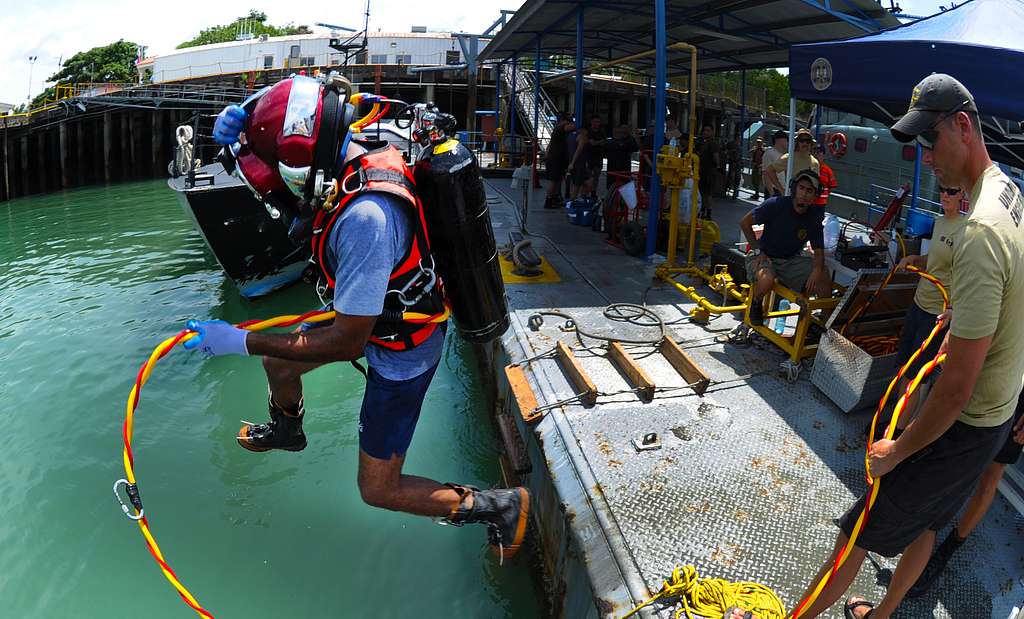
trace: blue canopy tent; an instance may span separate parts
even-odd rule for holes
[[[1024,0],[972,0],[955,8],[909,24],[851,39],[793,46],[790,51],[789,76],[792,97],[891,124],[906,111],[913,87],[927,75],[938,72],[947,73],[961,81],[973,94],[980,112],[990,154],[993,159],[1017,167],[1024,167],[1024,135],[1020,126],[1024,118],[1024,103],[1018,83],[1020,67],[1024,65]]]

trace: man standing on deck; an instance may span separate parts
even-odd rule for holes
[[[764,154],[762,161],[762,178],[765,197],[784,195],[785,191],[774,172],[769,172],[769,168],[785,154],[788,152],[788,137],[785,131],[781,130],[777,130],[772,136],[772,145]]]
[[[481,490],[457,484],[445,484],[402,472],[425,395],[440,361],[444,343],[444,323],[410,332],[399,329],[385,340],[377,329],[382,318],[394,273],[419,248],[416,214],[399,194],[380,189],[363,191],[342,206],[334,224],[323,230],[326,260],[320,267],[332,273],[334,321],[304,326],[290,334],[250,332],[221,321],[189,321],[187,328],[197,334],[186,346],[209,355],[261,355],[269,386],[269,421],[261,424],[245,423],[237,438],[239,445],[252,452],[301,451],[306,447],[302,375],[328,363],[366,358],[368,367],[358,429],[360,446],[357,480],[362,500],[373,507],[442,519],[453,525],[476,523],[487,525],[489,542],[503,560],[516,554],[526,534],[530,496],[525,488]],[[346,164],[333,172],[339,179],[355,165],[382,186],[388,170],[369,162],[367,147],[345,137],[350,128],[339,118],[338,132],[321,131],[313,135],[296,133],[292,110],[314,110],[317,127],[328,118],[326,89],[290,78],[272,87],[250,113],[238,106],[228,106],[217,118],[213,133],[218,144],[234,145],[242,134],[255,157],[284,154],[283,144],[300,153],[308,150],[310,170],[314,148]],[[308,200],[311,195],[300,185],[296,185],[296,198]],[[306,136],[310,142],[298,142],[293,138]],[[302,171],[293,164],[288,169]]]
[[[757,138],[753,147],[749,152],[751,163],[751,184],[754,191],[753,195],[751,199],[755,201],[759,201],[763,173],[762,169],[763,161],[766,151],[764,147],[762,138]]]
[[[815,141],[812,133],[808,130],[803,128],[797,131],[795,139],[796,149],[793,154],[793,164],[792,169],[794,173],[799,170],[810,169],[820,175],[820,163],[811,153]],[[765,165],[765,175],[772,187],[781,193],[785,193],[785,182],[779,179],[785,178],[789,160],[789,156],[787,152],[770,164]]]
[[[967,220],[953,243],[951,300],[953,311],[946,364],[917,417],[896,440],[878,440],[869,447],[869,473],[880,485],[876,502],[845,563],[804,616],[817,617],[843,595],[855,577],[868,551],[890,557],[903,553],[884,597],[877,605],[857,597],[846,600],[846,615],[855,619],[889,619],[922,572],[931,555],[937,531],[950,522],[969,497],[982,474],[1006,440],[1024,377],[1024,256],[1024,199],[1015,184],[992,163],[985,146],[975,102],[965,86],[947,74],[931,74],[913,89],[908,112],[891,129],[900,142],[915,140],[925,149],[924,159],[943,186],[960,187],[971,194]],[[842,518],[834,551],[808,589],[830,572],[838,554],[845,547],[867,498],[866,492]]]

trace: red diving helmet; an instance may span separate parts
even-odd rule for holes
[[[242,141],[230,147],[236,161],[235,174],[264,202],[273,193],[279,195],[286,190],[295,198],[313,204],[321,200],[329,188],[337,169],[340,148],[354,118],[355,110],[348,102],[352,87],[345,78],[334,74],[324,82],[304,76],[293,76],[254,94],[241,105],[248,113]]]

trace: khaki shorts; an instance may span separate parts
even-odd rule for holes
[[[777,282],[799,294],[802,293],[813,270],[813,261],[810,256],[799,255],[788,258],[775,258],[767,257],[762,265],[771,271]],[[746,258],[746,266],[748,281],[753,284],[757,279],[753,266],[754,256],[749,253]]]

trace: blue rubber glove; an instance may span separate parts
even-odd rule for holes
[[[187,329],[198,334],[191,339],[184,342],[183,346],[188,350],[193,350],[197,349],[209,356],[216,356],[229,354],[248,355],[246,340],[248,331],[236,327],[222,320],[206,321],[189,320],[186,326]]]
[[[247,113],[244,109],[237,105],[231,105],[226,107],[220,112],[216,118],[213,133],[214,140],[221,145],[230,145],[236,143],[239,139],[239,135],[243,130],[247,117]]]

